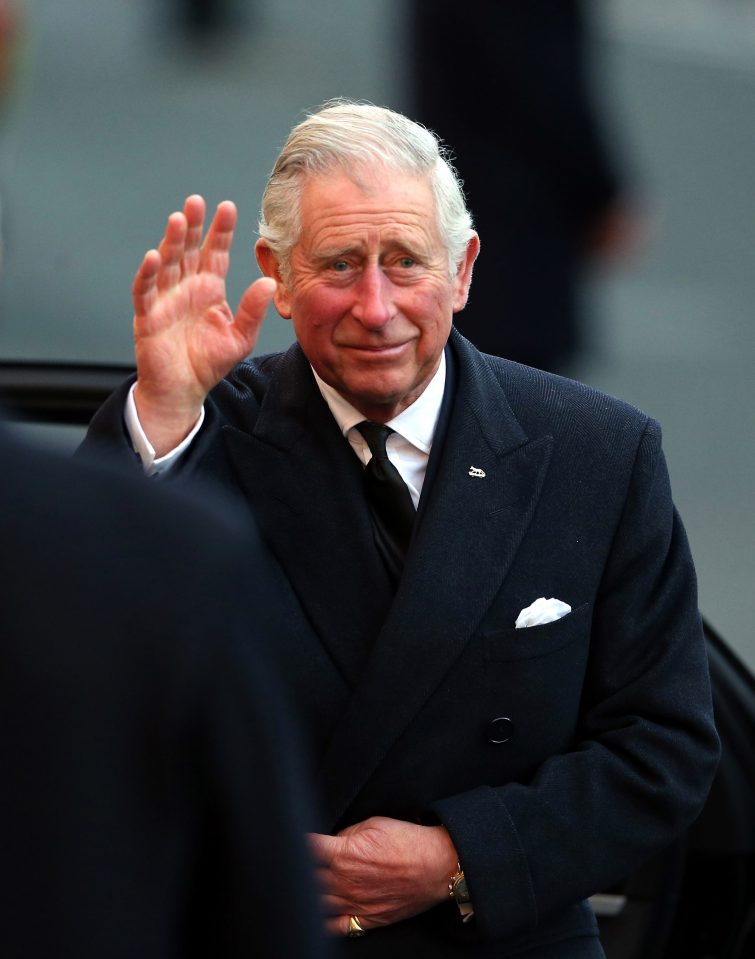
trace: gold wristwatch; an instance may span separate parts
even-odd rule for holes
[[[462,922],[466,923],[472,919],[474,915],[474,909],[472,904],[464,872],[461,867],[460,863],[457,863],[457,870],[449,879],[448,884],[449,894],[456,902],[462,918]]]

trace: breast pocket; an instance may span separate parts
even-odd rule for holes
[[[532,659],[548,655],[562,649],[581,637],[585,636],[590,627],[591,605],[588,601],[556,621],[541,625],[519,628],[512,627],[482,632],[484,656],[488,662],[503,662]]]

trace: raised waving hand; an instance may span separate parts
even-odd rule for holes
[[[133,281],[134,331],[138,380],[135,397],[139,419],[158,456],[175,447],[192,429],[208,392],[253,348],[267,308],[276,290],[275,280],[260,277],[244,292],[235,317],[227,301],[225,281],[237,215],[235,206],[230,200],[220,203],[203,240],[205,201],[197,194],[186,199],[183,210],[170,215],[159,249],[147,251]]]

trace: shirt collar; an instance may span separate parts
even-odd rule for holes
[[[417,448],[426,453],[430,451],[441,408],[446,378],[446,359],[443,351],[438,369],[425,389],[414,402],[394,418],[386,424]],[[319,389],[344,436],[355,426],[366,418],[357,410],[331,386],[323,381],[313,369],[313,373]]]

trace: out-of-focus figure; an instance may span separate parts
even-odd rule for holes
[[[176,497],[176,493],[24,447],[0,432],[0,582],[0,914],[0,955],[7,959],[159,959],[192,957],[322,959],[324,952],[303,832],[312,826],[281,704],[260,659],[288,600],[253,529],[241,534],[244,518]],[[248,617],[245,602],[253,603],[255,617]]]
[[[256,5],[250,0],[172,0],[176,22],[179,31],[187,38],[197,44],[204,44],[219,41],[227,42],[233,40],[240,30],[244,30],[248,27],[250,15]]]
[[[0,0],[0,220],[0,267],[4,256],[4,230],[3,181],[7,173],[10,152],[8,135],[5,128],[7,124],[8,105],[17,85],[18,64],[21,46],[20,41],[23,17],[23,0]]]
[[[20,0],[0,0],[0,107],[4,106],[4,102],[12,86],[16,58],[18,51],[18,41],[22,16],[22,6]]]
[[[595,257],[617,254],[635,242],[636,220],[625,197],[622,175],[616,167],[589,88],[585,4],[579,0],[529,0],[525,3],[481,0],[460,4],[454,0],[415,0],[413,11],[415,112],[419,119],[452,145],[469,203],[483,242],[469,303],[455,324],[479,349],[545,369],[563,372],[582,345],[583,334],[581,284],[585,269]]]

